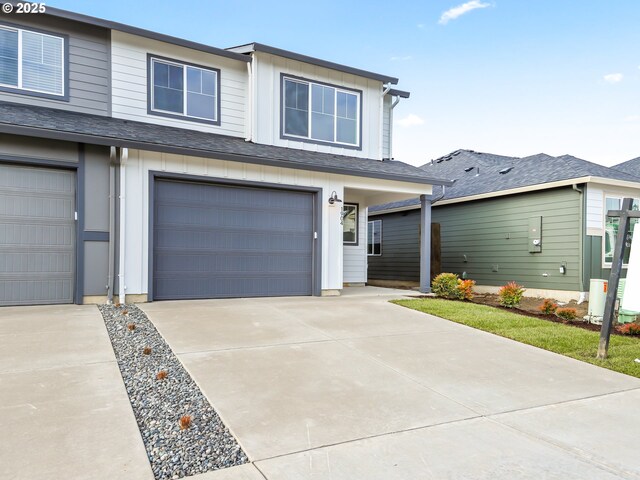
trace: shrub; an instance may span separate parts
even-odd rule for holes
[[[453,299],[459,298],[458,288],[457,290],[459,280],[457,275],[452,273],[441,273],[434,278],[432,282],[432,292],[438,297]]]
[[[145,348],[144,346],[143,353],[145,355],[149,355],[153,352],[152,351],[151,347],[147,346]]]
[[[577,318],[577,310],[574,308],[558,308],[555,313],[559,318],[561,318],[565,320],[573,320]]]
[[[500,304],[505,307],[512,308],[519,305],[525,290],[522,286],[518,284],[514,281],[512,281],[501,287],[498,293],[500,300]]]
[[[136,327],[137,326],[133,323],[129,323],[128,325],[127,323],[127,329],[130,331],[134,331]]]
[[[464,280],[458,279],[456,289],[457,298],[461,300],[471,300],[473,297],[473,288],[475,285],[475,281],[471,280]]]
[[[165,370],[162,370],[157,373],[156,378],[158,380],[163,380],[167,378],[168,374],[169,373]]]
[[[189,428],[191,425],[192,421],[192,417],[189,415],[184,415],[180,418],[179,423],[179,425],[181,430],[185,430]]]
[[[541,312],[548,315],[556,313],[558,306],[554,301],[549,299],[545,299],[542,304],[538,308]]]
[[[628,335],[640,335],[640,324],[638,323],[628,323],[618,328],[618,332]]]

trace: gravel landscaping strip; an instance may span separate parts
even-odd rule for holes
[[[100,309],[107,328],[130,401],[142,436],[153,472],[157,480],[175,479],[219,469],[247,463],[247,457],[208,401],[159,333],[143,312],[134,305],[117,306],[101,304]],[[180,420],[185,415],[190,416],[191,422],[189,428],[181,429]],[[157,376],[160,371],[166,371],[166,378],[158,380]],[[150,353],[145,354],[145,347],[151,348]]]

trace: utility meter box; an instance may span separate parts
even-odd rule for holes
[[[540,253],[542,250],[542,216],[536,216],[534,217],[530,217],[529,221],[528,238],[528,251],[531,253]]]

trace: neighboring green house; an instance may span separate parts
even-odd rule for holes
[[[440,244],[440,251],[431,253],[440,257],[440,271],[453,272],[476,281],[480,291],[491,291],[511,280],[522,284],[533,294],[561,299],[578,298],[589,289],[589,279],[608,278],[613,244],[617,227],[614,220],[606,218],[606,211],[619,208],[622,197],[640,198],[640,159],[636,159],[635,175],[589,162],[567,155],[557,157],[541,154],[520,158],[502,156],[466,150],[459,150],[420,167],[434,176],[456,180],[452,187],[434,189],[432,197],[432,222],[440,227],[440,239],[431,239],[434,245]],[[368,280],[373,283],[377,280],[419,281],[420,199],[414,199],[369,208],[369,239]]]

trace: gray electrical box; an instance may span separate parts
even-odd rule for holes
[[[540,253],[542,250],[542,216],[536,216],[534,217],[530,217],[529,221],[528,238],[528,251],[531,253]]]

